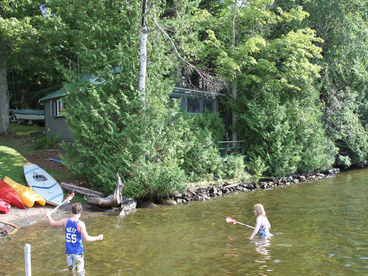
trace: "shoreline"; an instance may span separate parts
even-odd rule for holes
[[[250,192],[260,190],[270,190],[279,187],[285,187],[305,182],[313,181],[335,176],[341,171],[338,169],[332,169],[321,173],[294,175],[280,178],[261,178],[257,183],[249,181],[232,183],[225,182],[224,184],[211,184],[205,187],[195,188],[197,187],[189,187],[186,192],[174,194],[167,199],[162,199],[158,204],[165,205],[188,204],[191,202],[196,201],[203,201],[222,196],[230,195],[237,192]],[[20,209],[13,206],[7,214],[0,214],[0,230],[3,226],[2,221],[12,223],[20,228],[32,225],[44,219],[46,222],[46,214],[56,207],[48,205],[43,206],[37,206],[25,209]],[[70,213],[70,203],[59,208],[54,214],[62,214],[67,217]],[[95,212],[108,211],[112,209],[105,210],[98,208],[98,210],[89,204],[83,203],[83,208],[85,212]],[[139,208],[155,208],[158,206],[152,202],[147,205],[144,201]],[[124,210],[124,206],[113,208],[113,211],[117,209]],[[0,236],[1,241],[1,237],[11,239],[12,236]],[[123,216],[129,213],[127,211]]]
[[[280,187],[285,187],[305,182],[313,181],[335,176],[340,173],[340,169],[335,168],[325,171],[316,173],[295,175],[279,178],[274,177],[260,178],[257,183],[250,181],[239,182],[230,184],[226,182],[222,185],[214,184],[201,188],[190,187],[185,193],[180,194],[178,193],[171,196],[167,199],[161,200],[160,204],[168,205],[187,204],[193,201],[204,201],[221,196],[229,195],[236,192],[250,192],[260,190],[268,190]]]

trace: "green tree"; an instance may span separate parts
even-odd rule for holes
[[[322,68],[321,73],[322,77],[316,84],[321,94],[321,98],[325,103],[323,121],[328,135],[339,149],[339,154],[336,160],[337,165],[347,166],[350,162],[341,162],[341,160],[350,160],[353,165],[358,164],[366,159],[368,153],[367,134],[366,126],[368,121],[367,109],[368,63],[366,57],[368,53],[368,47],[366,42],[368,37],[367,20],[367,8],[366,1],[357,0],[347,1],[338,0],[330,1],[300,1],[277,1],[284,7],[295,7],[299,5],[310,14],[306,19],[298,24],[302,26],[307,26],[316,30],[316,35],[324,40],[321,44],[323,58],[317,61]]]
[[[148,66],[146,81],[144,106],[141,101],[138,84],[139,76],[139,65],[140,1],[125,3],[111,1],[103,2],[99,1],[79,2],[77,6],[75,1],[69,1],[70,5],[54,2],[49,7],[64,25],[63,31],[65,36],[69,35],[66,45],[70,50],[68,55],[80,64],[79,68],[73,67],[71,72],[61,61],[59,65],[68,79],[67,87],[70,93],[66,105],[66,113],[68,124],[73,134],[74,144],[69,148],[65,159],[68,165],[74,172],[84,174],[94,186],[108,193],[115,189],[117,172],[121,176],[126,186],[125,193],[135,197],[162,197],[177,191],[183,191],[186,186],[186,177],[184,171],[179,167],[185,148],[180,140],[186,129],[186,123],[181,119],[173,121],[173,110],[168,108],[168,96],[173,87],[173,82],[163,76],[170,71],[173,64],[170,56],[166,55],[168,47],[163,44],[159,35],[154,41],[147,40]],[[94,82],[83,81],[77,71],[87,72],[98,77]],[[116,71],[117,65],[121,70]]]
[[[283,10],[270,1],[224,1],[222,10],[213,15],[208,22],[207,36],[204,42],[207,46],[202,54],[208,57],[206,61],[211,60],[217,73],[225,78],[228,84],[236,81],[237,97],[230,97],[228,103],[236,114],[237,120],[236,128],[240,137],[245,139],[248,144],[248,151],[251,161],[249,165],[250,170],[254,172],[258,171],[261,161],[264,172],[269,175],[280,176],[290,174],[298,171],[307,172],[328,167],[332,165],[334,151],[331,142],[326,138],[323,126],[319,122],[321,118],[323,105],[319,104],[319,94],[313,85],[319,74],[320,67],[314,63],[315,59],[320,58],[320,48],[315,45],[321,42],[312,30],[298,25],[308,14],[300,8],[292,8],[288,10]],[[308,152],[319,152],[319,158],[313,158]],[[315,116],[308,116],[309,120],[304,120],[309,113]]]

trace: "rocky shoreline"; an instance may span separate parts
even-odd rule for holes
[[[167,199],[162,200],[160,203],[166,205],[187,204],[193,201],[203,201],[237,192],[249,192],[262,189],[265,190],[273,189],[277,187],[286,187],[291,185],[295,185],[302,182],[306,182],[334,176],[341,171],[337,167],[329,170],[312,174],[307,174],[295,175],[279,178],[261,178],[258,183],[250,182],[239,182],[230,184],[226,182],[222,185],[211,185],[201,188],[190,187],[185,193],[172,195]]]

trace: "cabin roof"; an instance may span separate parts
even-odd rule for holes
[[[174,87],[173,92],[169,95],[172,96],[193,96],[207,98],[215,98],[220,96],[224,96],[225,95],[220,93],[214,92],[204,91],[198,90],[179,87]],[[63,97],[70,93],[67,89],[63,87],[63,88],[57,90],[45,96],[38,100],[38,103],[42,104],[45,102]],[[98,77],[94,77],[87,74],[82,74],[80,78],[84,81],[89,81],[94,84],[101,84],[104,82],[98,80]]]
[[[174,87],[173,92],[169,95],[172,96],[194,96],[206,98],[215,98],[220,96],[224,96],[225,95],[220,93],[214,92],[204,91],[186,88],[178,87]]]

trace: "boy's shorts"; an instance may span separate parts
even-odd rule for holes
[[[72,270],[73,273],[77,273],[79,275],[85,275],[84,264],[84,254],[66,254],[67,260],[68,269],[71,270]]]

